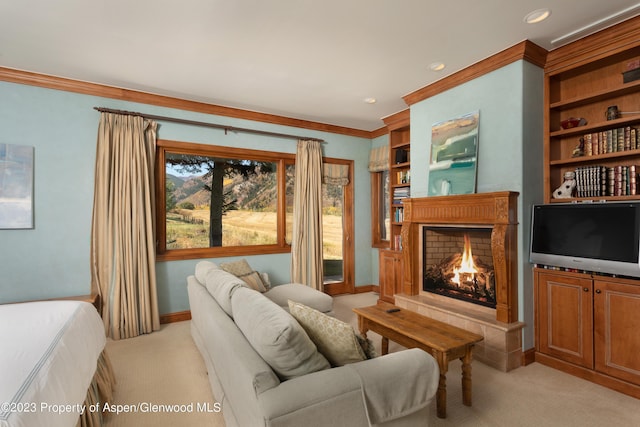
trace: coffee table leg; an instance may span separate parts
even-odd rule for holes
[[[361,336],[366,339],[367,338],[368,326],[367,322],[365,318],[358,315],[358,325]]]
[[[388,354],[388,351],[389,339],[385,337],[382,337],[381,344],[381,351],[382,355],[384,355]]]
[[[437,418],[446,418],[446,406],[447,402],[446,389],[446,376],[448,368],[448,361],[446,355],[440,352],[434,350],[433,355],[436,359],[438,363],[440,372],[439,383],[437,392],[436,396],[437,402]]]
[[[472,346],[468,346],[464,356],[465,357],[461,358],[462,364],[462,384],[463,400],[463,404],[467,406],[472,406],[472,380],[471,376]]]

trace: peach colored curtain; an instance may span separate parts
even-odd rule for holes
[[[155,264],[155,200],[154,177],[156,137],[157,124],[138,116],[114,114],[102,112],[98,130],[95,173],[94,201],[91,236],[91,260],[92,290],[100,294],[102,302],[102,316],[107,335],[115,339],[128,338],[158,330],[160,326],[157,299]]]
[[[297,146],[294,194],[291,281],[297,283],[301,283],[321,291],[323,286],[322,209],[322,155],[319,141],[307,141],[299,140]]]

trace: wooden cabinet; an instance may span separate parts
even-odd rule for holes
[[[544,193],[546,202],[569,201],[565,198],[555,199],[552,192],[563,183],[565,172],[575,172],[578,180],[578,187],[571,200],[589,199],[622,200],[638,198],[637,176],[640,171],[640,104],[640,80],[631,80],[625,83],[624,73],[636,66],[640,56],[640,19],[635,18],[604,31],[549,52],[545,68],[545,98]],[[570,118],[581,118],[587,121],[585,125],[563,129],[560,123]],[[607,117],[607,110],[614,105],[620,113],[616,117]]]
[[[379,286],[380,290],[379,295],[380,300],[391,303],[395,303],[394,294],[402,292],[403,278],[403,270],[402,253],[397,251],[387,250],[379,250]]]
[[[631,284],[612,281],[594,280],[594,306],[595,332],[594,336],[595,344],[595,370],[640,385],[640,284]]]
[[[592,296],[593,284],[590,278],[577,277],[541,272],[538,276],[537,296],[539,317],[537,330],[539,351],[588,368],[593,368],[593,307]]]
[[[536,350],[536,361],[546,364],[619,391],[640,398],[640,333],[640,281],[635,280],[570,272],[548,270],[535,268]]]

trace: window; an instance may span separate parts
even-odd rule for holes
[[[372,189],[372,245],[375,247],[389,247],[390,225],[390,215],[389,174],[389,170],[384,170],[377,172],[371,173]]]
[[[295,155],[289,154],[160,140],[158,144],[157,169],[157,203],[158,258],[162,260],[288,252],[290,248],[285,239],[286,227],[286,194],[292,190],[286,185],[288,181],[286,171],[293,166]]]

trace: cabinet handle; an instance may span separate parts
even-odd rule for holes
[[[598,294],[602,293],[601,292],[601,290],[600,289],[596,289],[595,293],[596,292]]]
[[[583,289],[584,292],[589,292],[589,288],[585,287]]]

